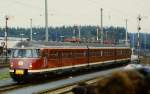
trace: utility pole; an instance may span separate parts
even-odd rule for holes
[[[32,41],[32,17],[30,20],[30,41]]]
[[[134,43],[135,45],[134,38],[134,32],[132,35],[132,43],[131,41],[132,47],[132,54],[134,54]]]
[[[101,10],[101,44],[103,44],[103,8],[101,8],[100,12]]]
[[[74,25],[73,34],[73,38],[74,40],[76,38],[75,33],[76,33],[75,30],[76,32],[75,27]]]
[[[125,41],[125,45],[128,46],[128,27],[127,29],[128,20],[126,18],[125,22],[126,20],[126,34],[125,39],[126,37]]]
[[[138,29],[137,27],[138,31],[138,35],[137,38],[138,44],[137,42],[138,55],[138,61],[140,64],[140,29],[141,31],[140,23],[142,19],[143,18],[139,15],[137,19],[138,19]]]
[[[147,37],[147,33],[145,33],[145,40],[144,38],[145,42],[144,40],[145,44],[144,42],[145,46],[145,53],[146,55],[147,44],[147,40],[146,42]]]
[[[78,26],[79,36],[80,41],[81,39],[81,37],[80,26]]]
[[[96,37],[98,43],[99,40],[99,29],[97,25],[96,32],[97,30],[96,35],[97,33]]]
[[[48,42],[49,35],[48,34],[48,11],[47,0],[45,0],[45,41]]]
[[[134,39],[135,40],[134,34],[135,35],[133,32],[133,48],[134,50],[135,43]]]
[[[6,25],[5,30],[5,44],[6,56],[6,60],[5,58],[7,64],[8,59],[7,58],[8,54],[7,56],[7,43],[8,31],[8,27],[7,22],[9,18],[7,17],[9,16],[5,16],[5,21]]]
[[[106,30],[106,39],[104,40],[108,41],[108,32]]]

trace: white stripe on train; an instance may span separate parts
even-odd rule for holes
[[[62,69],[66,69],[74,67],[80,67],[90,65],[95,65],[99,64],[112,62],[119,61],[130,60],[130,58],[126,58],[128,59],[123,59],[113,60],[101,62],[90,63],[88,64],[83,64],[70,66],[61,67],[53,68],[44,69],[34,70],[28,70],[29,73],[34,73],[41,72],[45,72],[57,70]],[[14,72],[14,70],[10,69],[9,72]]]

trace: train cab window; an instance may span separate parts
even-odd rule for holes
[[[32,57],[32,50],[27,50],[23,52],[25,55],[25,57]]]
[[[32,50],[24,49],[15,49],[13,52],[13,57],[17,58],[28,57],[32,57]]]
[[[26,58],[39,57],[39,50],[25,49],[14,49],[13,52],[12,57],[17,58]]]

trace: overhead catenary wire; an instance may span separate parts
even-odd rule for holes
[[[39,15],[43,14],[40,12],[44,10],[44,7],[34,6],[30,4],[25,3],[17,0],[11,0],[11,2],[25,7],[28,8],[32,9],[40,13],[39,14]],[[48,15],[52,15],[53,14],[51,10],[52,9],[48,9]],[[22,12],[24,12],[23,10]]]

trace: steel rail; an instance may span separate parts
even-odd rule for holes
[[[10,85],[0,86],[0,93],[3,92],[14,89],[18,87],[21,87],[17,84],[8,84]]]
[[[105,79],[103,78],[109,77],[105,75],[105,76],[93,78],[92,79],[84,80],[76,82],[69,84],[64,85],[56,88],[49,89],[42,91],[35,92],[31,94],[71,94],[72,92],[72,88],[76,87],[79,83],[93,84],[94,84],[100,80]]]

